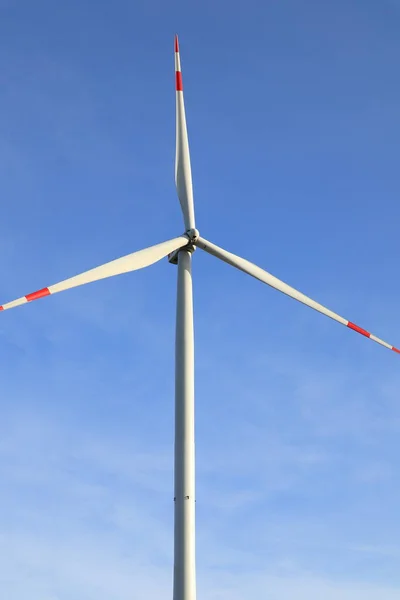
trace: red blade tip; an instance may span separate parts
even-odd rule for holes
[[[29,302],[46,296],[50,295],[50,292],[48,288],[44,288],[42,289],[37,291],[26,295],[26,300]]]
[[[367,331],[363,329],[355,324],[349,321],[347,325],[347,327],[355,331],[364,336],[369,338],[371,334]]]
[[[175,35],[175,52],[178,53],[179,53],[179,46],[178,35]]]

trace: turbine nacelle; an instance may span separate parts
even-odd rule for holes
[[[168,260],[171,264],[178,265],[178,255],[180,250],[186,250],[191,253],[195,252],[197,240],[199,239],[200,235],[198,230],[194,228],[189,230],[183,234],[188,240],[188,244],[172,252],[168,256]]]

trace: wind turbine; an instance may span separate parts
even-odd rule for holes
[[[196,600],[195,551],[195,454],[194,431],[194,343],[191,263],[194,250],[199,248],[336,321],[395,352],[400,353],[398,349],[325,307],[249,261],[225,250],[201,237],[195,226],[195,218],[190,159],[184,102],[178,36],[175,40],[176,115],[176,150],[175,177],[177,192],[182,209],[185,231],[181,236],[125,256],[42,289],[0,306],[0,312],[49,295],[95,281],[144,268],[168,256],[169,262],[178,265],[175,367],[175,472],[174,549],[174,571],[173,600]]]

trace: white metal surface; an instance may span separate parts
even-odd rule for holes
[[[73,287],[95,281],[105,278],[141,269],[151,265],[165,257],[170,253],[179,248],[187,245],[188,241],[185,236],[181,236],[139,251],[130,254],[115,260],[76,276],[54,285],[49,288],[52,294]]]
[[[254,277],[272,287],[337,321],[346,326],[348,321],[295,289],[259,267],[247,260],[227,251],[208,241],[200,236],[196,242],[197,246],[227,263]]]
[[[176,37],[175,44],[175,71],[177,72],[181,72],[180,55],[179,51],[179,47],[177,43],[177,39]]]
[[[178,255],[178,277],[177,294],[175,376],[175,481],[174,512],[174,571],[173,600],[196,600],[195,550],[195,463],[194,398],[194,337],[192,284],[191,263],[192,259],[190,251],[181,250]]]

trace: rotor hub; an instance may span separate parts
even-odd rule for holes
[[[190,251],[188,252],[193,253],[196,249],[196,242],[199,237],[199,231],[194,228],[186,231],[184,236],[188,238],[188,244],[179,249],[174,251],[168,255],[168,261],[172,264],[177,264],[178,260],[178,255],[181,250]]]
[[[199,231],[195,228],[193,228],[186,231],[185,234],[186,235],[188,236],[190,243],[194,244],[197,240],[199,237]]]

